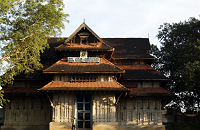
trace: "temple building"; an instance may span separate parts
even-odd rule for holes
[[[11,101],[4,106],[5,112],[5,118],[4,123],[1,127],[2,130],[71,130],[72,128],[78,130],[116,130],[147,129],[152,129],[165,130],[165,127],[162,123],[162,109],[172,94],[168,91],[160,86],[170,80],[150,66],[155,58],[148,53],[150,49],[149,38],[101,38],[90,28],[83,22],[68,38],[57,38],[53,37],[48,40],[50,48],[45,50],[41,55],[41,62],[44,66],[43,70],[37,71],[30,74],[23,74],[16,76],[13,84],[8,84],[2,87],[5,93],[5,97]]]

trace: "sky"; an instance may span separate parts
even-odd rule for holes
[[[200,11],[200,0],[63,0],[65,5],[64,12],[70,15],[67,19],[71,22],[69,23],[65,23],[65,28],[62,35],[64,37],[68,37],[83,23],[84,19],[86,24],[99,36],[102,38],[149,38],[151,44],[161,46],[156,36],[158,33],[160,25],[163,25],[163,23],[177,23],[181,21],[188,20],[191,16],[199,19]]]

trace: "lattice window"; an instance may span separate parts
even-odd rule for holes
[[[91,75],[71,75],[70,80],[70,82],[93,82],[98,81],[98,76],[97,75],[93,75],[89,74]]]

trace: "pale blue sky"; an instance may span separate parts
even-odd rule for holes
[[[64,0],[65,6],[65,13],[67,13],[71,16],[67,18],[71,23],[66,23],[65,29],[62,36],[67,37],[71,35],[79,26],[83,22],[84,17],[87,25],[101,37],[104,38],[110,37],[115,38],[121,38],[121,37],[125,38],[129,37],[140,38],[147,38],[149,34],[150,43],[159,45],[159,42],[156,37],[158,30],[159,26],[166,22],[173,23],[186,20],[191,17],[199,18],[200,10],[200,0]]]

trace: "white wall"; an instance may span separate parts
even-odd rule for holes
[[[135,98],[125,99],[121,98],[118,104],[117,109],[117,120],[121,125],[124,124],[143,125],[162,125],[162,121],[161,106],[161,101],[160,99],[145,97],[142,98],[138,97],[139,98]]]

